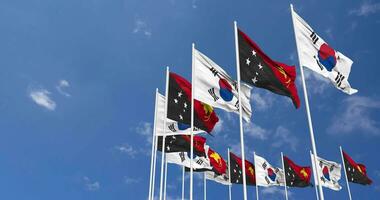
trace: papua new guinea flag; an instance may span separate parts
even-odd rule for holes
[[[296,71],[294,66],[290,66],[273,60],[265,54],[255,42],[248,37],[245,33],[238,29],[238,40],[239,52],[240,70],[241,80],[253,86],[270,90],[274,93],[281,95],[287,96],[291,98],[296,108],[300,108],[300,102],[295,82],[296,76]]]
[[[348,181],[364,185],[370,185],[372,182],[372,180],[367,176],[366,167],[365,165],[357,163],[346,153],[343,150],[343,154],[344,160]]]
[[[166,136],[165,141],[165,152],[190,152],[191,146],[190,147],[191,141],[191,139],[189,135],[174,135],[170,136]],[[206,138],[197,135],[193,137],[194,150],[194,154],[198,156],[201,156],[206,157],[205,148]],[[163,136],[158,136],[157,145],[157,149],[158,151],[162,151],[162,142]]]
[[[311,174],[311,170],[310,166],[305,167],[297,165],[291,160],[288,157],[284,156],[283,158],[285,171],[286,185],[289,187],[304,187],[311,186],[310,182]]]
[[[169,83],[167,115],[168,118],[178,122],[189,126],[191,123],[191,84],[187,80],[180,76],[174,73],[170,73],[169,78]],[[219,119],[214,111],[213,107],[207,104],[194,99],[194,126],[209,133],[212,131],[215,125],[219,120]]]
[[[242,159],[231,152],[230,153],[230,162],[229,166],[231,178],[231,183],[234,184],[243,184]],[[246,177],[246,184],[249,185],[255,185],[256,183],[255,170],[254,165],[250,162],[246,160],[245,159]]]

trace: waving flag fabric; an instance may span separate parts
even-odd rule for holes
[[[292,11],[295,35],[296,35],[296,41],[298,45],[298,48],[300,64],[329,79],[333,83],[335,87],[344,92],[351,95],[357,92],[357,90],[352,88],[349,83],[348,80],[353,62],[352,60],[341,53],[335,50],[328,44],[305,22],[296,12]]]
[[[169,78],[168,104],[167,111],[167,117],[172,120],[177,121],[180,125],[185,127],[189,127],[191,123],[191,84],[187,80],[180,76],[174,73],[170,73]],[[215,125],[219,120],[219,119],[211,106],[198,100],[194,100],[194,126],[209,133],[212,131]]]
[[[239,60],[240,62],[240,70],[241,80],[247,83],[256,87],[264,88],[273,92],[277,94],[287,96],[291,98],[296,108],[299,108],[300,102],[295,83],[296,75],[296,71],[294,66],[290,66],[273,60],[265,54],[255,42],[248,37],[245,33],[238,29]]]
[[[319,157],[317,157],[317,162],[316,169],[319,175],[319,181],[321,184],[323,186],[331,189],[337,191],[341,190],[343,188],[339,185],[339,181],[341,178],[341,165],[335,162],[326,160]],[[314,158],[313,154],[311,154],[311,159],[314,167]]]
[[[255,155],[254,159],[256,172],[256,182],[258,186],[262,186],[266,187],[271,186],[283,186],[285,183],[284,174],[285,176],[283,169],[277,167],[273,167],[267,160],[262,157]]]
[[[212,149],[207,145],[206,144],[206,149],[209,161],[212,168],[212,170],[205,172],[206,174],[206,178],[225,185],[229,185],[228,169],[226,161],[215,151]]]
[[[190,126],[176,122],[176,121],[169,119],[165,117],[165,98],[162,94],[158,94],[158,99],[156,107],[157,107],[156,127],[156,131],[155,132],[157,136],[161,136],[165,135],[167,136],[171,135],[186,134],[190,134]],[[203,131],[195,127],[194,128],[194,134],[202,133]],[[166,128],[164,133],[164,121],[166,118]]]
[[[202,102],[204,102],[214,107],[220,108],[230,112],[235,112],[239,114],[239,102],[237,82],[230,77],[224,70],[209,58],[197,50],[195,48],[194,53],[194,86],[196,89],[194,93],[194,98]],[[251,116],[250,93],[251,87],[245,84],[241,84],[241,94],[242,108],[243,118],[247,121],[249,121]]]
[[[234,184],[243,184],[242,159],[231,152],[230,153],[230,164],[229,168],[231,176],[231,183]],[[256,185],[255,169],[254,165],[250,162],[246,160],[245,159],[245,163],[246,183],[248,185]]]
[[[197,156],[193,159],[190,159],[188,152],[173,152],[171,153],[166,153],[166,158],[168,163],[171,163],[187,167],[188,169],[192,164],[193,169],[196,170],[202,169],[205,170],[210,170],[213,168],[210,166],[210,162],[206,159],[208,158],[201,156]]]
[[[367,175],[366,166],[362,164],[356,163],[348,154],[343,151],[343,154],[344,160],[348,181],[351,182],[360,184],[365,185],[369,185],[373,182],[372,181]]]
[[[174,135],[170,136],[165,137],[165,152],[190,152],[191,148],[190,143],[191,145],[191,139],[189,135]],[[193,139],[194,154],[196,155],[205,157],[206,156],[205,147],[206,138],[196,135]],[[162,141],[163,137],[159,136],[157,141],[158,141],[157,149],[158,151],[162,151]]]
[[[283,157],[284,161],[284,168],[286,180],[286,185],[289,187],[305,187],[310,186],[311,170],[312,169],[308,166],[306,167],[300,166],[296,164],[291,160],[287,157],[285,156]]]

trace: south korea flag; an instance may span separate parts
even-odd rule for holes
[[[285,180],[284,176],[285,176],[283,169],[277,168],[279,167],[274,167],[270,164],[262,157],[255,155],[254,158],[255,162],[256,176],[256,183],[258,186],[262,186],[266,187],[271,186],[284,186],[285,184]]]
[[[323,187],[326,187],[331,189],[337,191],[341,190],[343,188],[339,185],[339,181],[341,177],[341,164],[335,163],[337,162],[330,161],[317,157],[317,163],[318,164],[314,165],[314,159],[313,154],[311,154],[311,158],[313,166],[316,166],[316,171],[319,176],[320,177],[315,177],[319,179],[319,181]]]
[[[344,55],[340,52],[335,50],[318,35],[292,8],[292,15],[295,34],[299,57],[300,65],[308,68],[330,80],[334,85],[338,89],[350,95],[356,93],[358,90],[351,88],[348,80],[353,62],[352,60]]]

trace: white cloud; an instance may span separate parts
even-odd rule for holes
[[[218,123],[214,126],[213,133],[215,133],[217,135],[221,132],[224,127],[223,126],[224,121],[219,117],[219,119]]]
[[[29,95],[32,100],[37,104],[51,111],[54,111],[56,107],[56,103],[49,97],[50,93],[48,90],[44,89],[31,89]]]
[[[284,187],[264,187],[259,191],[264,195],[278,195],[285,196],[285,191]],[[288,189],[288,197],[292,195],[292,194]]]
[[[134,158],[137,153],[138,155],[138,151],[133,148],[134,147],[128,144],[122,144],[124,145],[116,146],[115,149],[117,150],[121,153],[127,154],[129,157]]]
[[[136,34],[140,33],[146,36],[146,37],[150,37],[152,36],[152,32],[151,31],[148,27],[147,23],[144,21],[140,19],[136,19],[135,21],[135,25],[133,31],[134,34]]]
[[[192,8],[196,9],[198,7],[197,4],[197,0],[192,0]]]
[[[64,89],[70,87],[70,85],[68,81],[66,80],[60,80],[57,86],[56,87],[57,91],[62,95],[68,97],[72,96],[68,93],[64,91]]]
[[[375,111],[380,109],[380,101],[372,99],[368,97],[358,96],[350,96],[344,100],[342,105],[340,109],[338,109],[336,113],[340,113],[334,116],[331,124],[327,130],[328,133],[337,135],[350,133],[354,131],[363,134],[380,135],[379,122],[371,118],[371,113]]]
[[[291,133],[288,129],[282,126],[278,126],[276,130],[274,135],[274,139],[272,145],[274,147],[278,148],[284,146],[288,146],[292,149],[291,150],[295,151],[299,141],[298,141],[297,137],[296,137],[293,135]]]
[[[89,179],[86,175],[84,178],[83,176],[83,180],[85,185],[85,189],[89,191],[96,191],[100,189],[100,183],[98,181],[94,181],[90,180],[90,177]]]
[[[328,87],[332,85],[328,79],[323,77],[323,76],[316,73],[306,68],[304,68],[304,73],[306,81],[307,79],[306,83],[308,91],[314,94],[323,94]],[[301,82],[303,80],[299,79],[297,79]],[[302,88],[304,86],[301,86],[301,90]]]
[[[257,139],[264,140],[268,139],[269,131],[263,128],[256,124],[252,123],[245,123],[244,126],[244,133],[248,134],[247,135]]]
[[[136,132],[147,139],[148,143],[150,144],[152,143],[153,127],[152,123],[146,122],[141,122],[135,129]]]
[[[333,33],[332,32],[332,28],[328,28],[324,31],[325,33],[329,38],[330,39],[334,39]]]
[[[349,11],[349,14],[353,14],[359,16],[367,16],[371,14],[374,14],[380,11],[380,3],[373,3],[369,1],[363,1],[360,6],[359,8],[355,9]]]
[[[253,112],[257,110],[258,111],[264,111],[270,108],[273,104],[274,100],[274,96],[267,91],[261,90],[263,91],[254,91],[252,95],[251,94],[251,99],[253,102],[253,106],[252,106],[254,111]]]
[[[141,178],[137,178],[125,177],[124,180],[125,183],[128,184],[136,184],[141,182]]]

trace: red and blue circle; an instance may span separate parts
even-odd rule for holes
[[[332,48],[326,43],[322,44],[318,52],[318,57],[320,64],[321,64],[329,71],[330,71],[336,66],[337,60],[335,54],[335,50]]]
[[[232,91],[232,87],[228,82],[228,81],[224,79],[220,79],[219,82],[220,91],[219,92],[221,97],[224,101],[228,102],[232,100],[234,95],[233,95]]]
[[[178,122],[177,125],[178,125],[178,129],[182,131],[187,129],[190,128],[190,125],[185,124]]]
[[[329,170],[327,166],[324,166],[323,170],[322,171],[324,178],[328,180],[329,182],[330,180],[330,175]]]
[[[271,181],[275,181],[276,179],[276,174],[273,170],[272,168],[268,168],[267,170],[268,176],[271,180]]]

